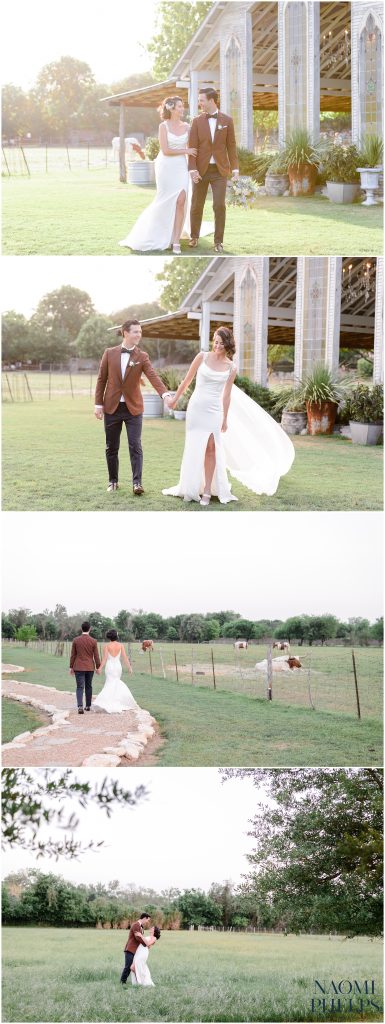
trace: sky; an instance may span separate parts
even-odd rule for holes
[[[18,256],[2,258],[2,312],[13,310],[30,318],[42,297],[49,292],[68,284],[88,292],[98,313],[109,314],[134,303],[157,301],[163,286],[156,279],[156,275],[161,272],[172,257],[134,257],[128,262],[118,257],[95,257],[58,256],[54,258],[42,256],[29,257]]]
[[[111,617],[121,609],[142,609],[168,616],[189,612],[200,613],[232,609],[253,620],[286,617],[302,613],[314,614],[331,613],[344,620],[359,615],[373,621],[382,614],[382,580],[378,568],[382,563],[382,513],[271,513],[239,512],[231,516],[201,514],[187,517],[176,512],[114,512],[31,512],[27,526],[24,513],[3,513],[3,608],[28,607],[34,612],[64,604],[70,614],[89,608]],[[165,480],[165,487],[175,482]]]
[[[151,61],[146,52],[146,45],[154,34],[157,0],[142,0],[137,5],[131,0],[109,0],[108,5],[102,0],[74,0],[52,4],[52,0],[18,0],[20,2],[4,4],[2,20],[2,34],[1,57],[3,83],[12,83],[26,89],[33,87],[41,67],[66,55],[88,63],[97,81],[110,85],[132,74],[151,70]]]
[[[36,859],[23,850],[14,850],[3,855],[3,875],[31,867],[61,875],[74,883],[94,883],[118,880],[121,884],[151,887],[158,891],[171,887],[183,888],[196,887],[207,889],[213,881],[232,880],[235,884],[248,869],[246,855],[255,845],[255,841],[246,834],[260,798],[269,806],[270,802],[261,788],[254,787],[249,779],[230,780],[223,785],[218,769],[193,768],[178,768],[146,769],[132,768],[129,773],[124,773],[124,785],[132,790],[144,784],[150,796],[135,808],[116,809],[109,821],[101,811],[92,805],[85,811],[79,811],[80,824],[74,835],[85,843],[91,839],[104,839],[105,845],[97,852],[84,853],[78,861]],[[82,770],[74,776],[101,782],[107,773],[105,769]],[[122,772],[109,770],[108,775],[123,784]],[[62,836],[62,832],[51,827],[43,833]]]

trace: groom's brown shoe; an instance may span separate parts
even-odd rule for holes
[[[188,243],[188,246],[192,248],[194,248],[198,246],[198,243],[199,239],[197,238],[191,238]]]
[[[133,491],[134,495],[140,496],[140,495],[144,494],[144,489],[141,484],[135,484],[133,487]]]

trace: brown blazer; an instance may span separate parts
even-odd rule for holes
[[[191,124],[188,147],[197,149],[197,157],[189,156],[188,166],[189,170],[197,170],[202,177],[208,169],[211,156],[214,156],[220,175],[230,177],[233,170],[238,168],[238,160],[233,119],[219,110],[213,142],[207,115],[202,114],[194,118]]]
[[[143,933],[141,922],[138,920],[131,925],[129,932],[127,942],[124,948],[124,952],[130,952],[135,953],[140,944],[146,945],[144,938],[140,939],[136,938],[135,932]]]
[[[161,397],[167,390],[151,363],[148,354],[136,347],[130,355],[129,361],[123,380],[121,372],[121,344],[105,350],[100,365],[95,394],[95,405],[104,406],[105,413],[112,414],[117,410],[122,393],[126,404],[131,414],[136,415],[143,413],[143,399],[140,387],[141,374],[145,375]]]
[[[100,666],[100,660],[97,641],[88,634],[84,633],[77,637],[73,640],[70,658],[70,668],[76,671],[93,671]]]

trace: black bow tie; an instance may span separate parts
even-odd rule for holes
[[[208,114],[207,117],[209,119],[213,118],[216,119],[218,118],[218,113],[214,113],[216,114]]]
[[[134,350],[134,348],[130,350],[126,349],[128,348],[121,347],[121,353],[130,355]]]

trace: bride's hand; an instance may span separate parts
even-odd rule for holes
[[[221,431],[222,432],[226,432],[228,428],[227,421],[228,420],[224,419],[222,424]]]
[[[192,147],[188,147],[186,151],[187,154],[191,156],[197,156],[197,149]]]
[[[174,409],[176,404],[175,400],[171,398],[167,398],[169,399],[166,399],[166,403],[169,409]]]

